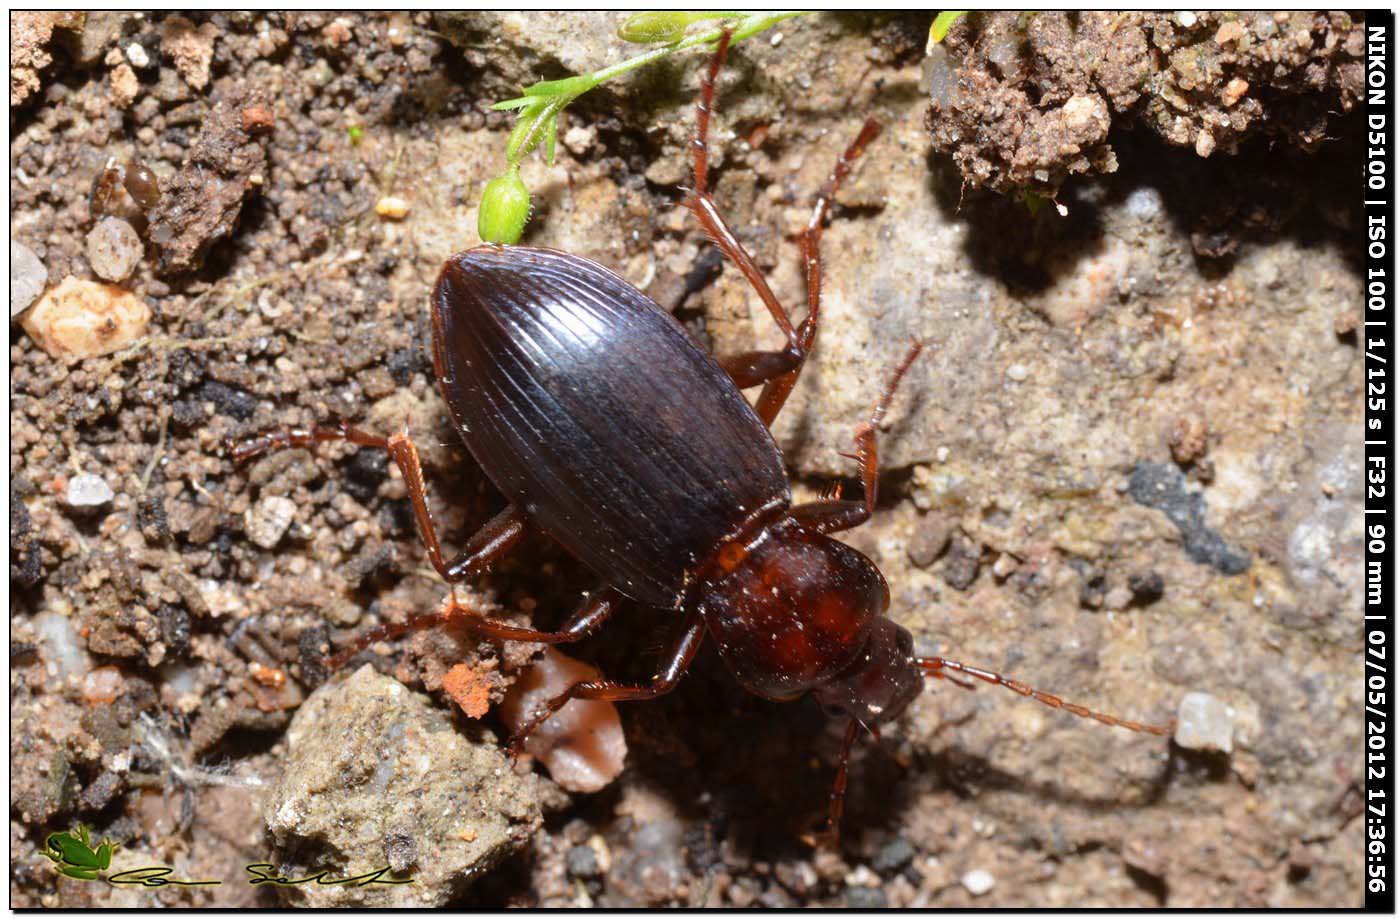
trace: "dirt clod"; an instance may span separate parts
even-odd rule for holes
[[[310,696],[295,715],[287,734],[287,756],[284,774],[268,795],[263,811],[284,872],[304,876],[325,867],[340,877],[369,872],[396,861],[412,867],[413,884],[393,886],[335,887],[304,885],[284,890],[285,902],[310,906],[436,906],[448,901],[495,863],[523,844],[539,823],[539,808],[527,782],[515,775],[491,735],[470,737],[459,732],[445,712],[427,699],[365,665],[345,680],[327,685]]]
[[[162,197],[150,216],[150,238],[159,253],[159,271],[165,276],[193,271],[201,265],[210,247],[233,232],[246,199],[256,193],[268,167],[264,146],[244,130],[242,112],[253,106],[266,106],[258,90],[244,89],[229,94],[223,101],[215,104],[201,124],[200,132],[189,155],[175,175],[164,184]]]
[[[161,51],[164,56],[172,60],[178,73],[195,90],[202,90],[208,85],[215,41],[221,32],[214,23],[206,22],[197,26],[190,20],[179,14],[163,20],[160,30]]]
[[[1271,12],[1210,12],[1184,19],[1169,12],[1045,12],[971,13],[953,26],[944,42],[931,48],[928,65],[931,94],[928,125],[936,150],[952,155],[967,183],[1007,193],[1031,191],[1052,199],[1071,174],[1115,172],[1120,162],[1107,137],[1111,126],[1143,125],[1170,144],[1191,148],[1204,159],[1219,150],[1232,153],[1249,137],[1263,132],[1310,150],[1327,137],[1329,120],[1355,107],[1362,93],[1362,22],[1344,13],[1292,12],[1278,22]]]

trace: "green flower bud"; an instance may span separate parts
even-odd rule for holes
[[[478,218],[478,233],[483,242],[505,245],[513,245],[519,242],[525,225],[529,218],[531,209],[529,191],[519,176],[517,167],[511,164],[506,171],[488,182],[479,207]]]
[[[694,18],[683,11],[652,11],[633,14],[623,21],[618,30],[618,37],[625,41],[635,43],[674,43],[683,38],[686,28]]]

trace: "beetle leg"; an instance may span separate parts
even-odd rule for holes
[[[775,322],[788,340],[788,347],[781,351],[752,351],[721,359],[721,364],[740,388],[766,383],[799,368],[807,352],[801,336],[758,268],[725,220],[707,189],[708,167],[708,130],[715,99],[717,78],[726,57],[730,39],[726,31],[721,37],[702,84],[701,99],[697,106],[696,129],[692,142],[694,186],[685,202],[707,234],[728,258],[735,263],[758,294]]]
[[[449,562],[444,556],[427,503],[426,490],[418,451],[405,430],[386,438],[357,429],[342,421],[333,426],[283,430],[267,433],[234,446],[229,452],[237,464],[269,450],[313,446],[320,442],[341,441],[388,452],[402,474],[420,534],[431,564],[448,583],[459,583],[482,573],[509,551],[525,532],[526,520],[522,512],[510,505],[481,528],[468,542],[461,553]]]
[[[469,630],[498,640],[548,644],[570,643],[592,635],[616,610],[624,600],[624,596],[609,587],[583,603],[564,623],[559,630],[551,632],[513,626],[480,616],[466,607],[457,605],[454,597],[447,615]]]
[[[859,733],[860,723],[853,717],[848,724],[843,737],[838,766],[830,793],[827,824],[824,830],[807,840],[815,847],[825,847],[834,849],[839,841],[840,824],[844,810],[844,803],[847,787],[849,761],[854,743]]]
[[[518,757],[524,750],[524,746],[531,733],[573,699],[584,699],[613,702],[650,700],[671,692],[686,672],[701,644],[705,631],[703,618],[697,611],[690,614],[683,631],[663,658],[662,665],[651,681],[645,684],[626,684],[603,680],[592,680],[576,683],[549,701],[535,717],[511,737],[509,748],[512,758]]]
[[[820,302],[821,277],[820,242],[824,223],[837,190],[866,146],[878,135],[881,126],[872,119],[867,120],[858,136],[842,154],[821,192],[799,240],[808,295],[808,315],[796,328],[764,277],[718,209],[707,189],[708,169],[708,129],[714,105],[716,83],[730,44],[730,34],[723,33],[702,83],[701,99],[697,106],[696,131],[692,144],[694,155],[694,187],[685,202],[707,234],[738,267],[760,297],[781,332],[787,337],[787,347],[780,351],[749,351],[720,360],[722,365],[740,389],[766,383],[755,410],[765,424],[772,424],[796,382],[803,364],[815,341]]]
[[[913,362],[922,351],[923,344],[917,341],[905,355],[883,390],[868,420],[857,427],[854,437],[857,444],[864,495],[862,501],[832,500],[817,501],[793,508],[792,515],[805,527],[824,533],[833,533],[853,528],[867,521],[872,514],[878,497],[878,462],[877,431],[897,388]]]
[[[548,632],[514,626],[482,616],[458,602],[454,593],[434,612],[415,615],[400,623],[385,623],[360,633],[345,647],[326,657],[325,666],[332,671],[338,670],[365,649],[377,642],[395,639],[409,633],[447,625],[457,624],[469,631],[501,641],[515,641],[544,644],[559,644],[580,640],[594,633],[611,615],[623,600],[623,596],[610,588],[586,602],[567,619],[558,631]]]
[[[808,296],[808,313],[798,328],[799,346],[805,356],[815,342],[820,307],[822,272],[820,244],[826,218],[839,187],[865,149],[878,135],[882,128],[873,118],[866,121],[858,135],[841,155],[821,191],[808,222],[799,239],[799,244]],[[800,360],[796,367],[766,385],[758,401],[756,412],[770,425],[781,410],[797,381],[803,364]]]

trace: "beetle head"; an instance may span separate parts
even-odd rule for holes
[[[915,660],[912,637],[907,630],[884,618],[872,622],[864,649],[847,668],[813,691],[813,695],[822,705],[840,710],[868,727],[891,720],[899,715],[923,689],[923,675]]]

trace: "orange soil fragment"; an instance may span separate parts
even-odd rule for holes
[[[442,680],[442,686],[468,717],[475,719],[484,715],[489,709],[489,693],[490,685],[485,675],[466,664],[460,663],[451,668]]]

